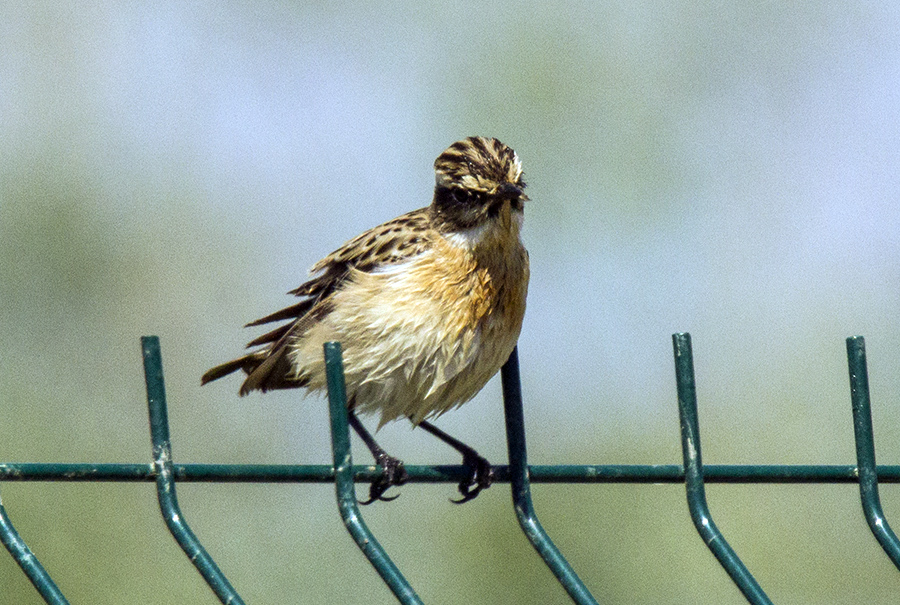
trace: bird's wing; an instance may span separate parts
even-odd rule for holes
[[[246,328],[282,320],[291,319],[295,321],[308,315],[316,315],[312,311],[340,288],[353,270],[368,272],[377,268],[399,263],[422,252],[427,245],[424,235],[428,228],[428,207],[407,213],[375,227],[350,240],[333,252],[316,263],[309,271],[314,277],[288,293],[306,299],[300,302],[247,324]],[[280,339],[282,327],[251,341],[247,346],[252,347]]]
[[[293,376],[286,354],[291,341],[304,333],[331,310],[331,297],[345,282],[353,270],[367,272],[404,261],[421,253],[427,246],[425,234],[429,227],[428,207],[408,213],[375,227],[350,240],[314,265],[309,271],[314,277],[290,292],[304,300],[249,323],[246,327],[287,320],[284,324],[252,340],[246,347],[264,347],[242,357],[211,369],[203,377],[203,384],[240,369],[249,374],[240,391],[242,395],[256,389],[263,390],[304,386],[304,378]]]

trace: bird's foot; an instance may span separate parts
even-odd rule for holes
[[[463,464],[467,470],[467,474],[458,485],[458,489],[462,497],[451,501],[456,504],[462,504],[471,500],[478,496],[482,489],[488,488],[492,484],[494,477],[494,472],[489,462],[483,457],[472,450],[471,453],[465,453],[463,459]]]
[[[395,500],[400,494],[390,497],[385,497],[384,493],[393,486],[399,486],[405,484],[408,480],[408,474],[404,467],[404,462],[385,453],[376,456],[376,463],[382,467],[382,473],[370,484],[369,497],[366,501],[360,501],[360,505],[367,505],[377,501],[383,501],[385,502]]]

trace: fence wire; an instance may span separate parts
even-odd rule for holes
[[[684,465],[528,465],[518,359],[516,350],[501,370],[510,465],[495,466],[495,483],[510,483],[514,510],[524,534],[575,604],[597,604],[595,599],[541,526],[531,499],[530,483],[685,483],[688,511],[701,538],[750,604],[773,603],[715,525],[705,497],[705,483],[859,483],[862,511],[873,534],[891,561],[900,569],[900,542],[883,515],[878,492],[878,483],[900,483],[900,466],[876,466],[864,338],[857,335],[846,340],[857,465],[702,465],[691,339],[688,333],[672,335]],[[352,538],[401,604],[421,604],[421,599],[367,527],[360,512],[354,490],[355,482],[369,483],[381,473],[378,467],[352,465],[340,343],[326,343],[325,350],[334,465],[253,465],[175,464],[172,457],[159,338],[151,336],[141,338],[150,422],[152,461],[144,464],[0,463],[0,481],[155,482],[161,513],[170,532],[222,604],[238,605],[244,602],[187,524],[176,499],[176,482],[334,483],[339,513]],[[0,540],[47,604],[68,604],[67,599],[15,529],[0,500]],[[411,483],[458,483],[468,472],[461,465],[405,466]]]

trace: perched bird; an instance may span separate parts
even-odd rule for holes
[[[520,238],[526,187],[519,158],[512,149],[494,138],[470,137],[453,144],[435,160],[436,183],[432,205],[408,213],[362,233],[311,267],[311,279],[290,292],[303,300],[246,325],[253,326],[280,321],[287,322],[247,344],[258,349],[207,371],[202,378],[203,385],[240,369],[247,374],[239,393],[301,387],[313,392],[326,390],[323,344],[328,341],[341,341],[351,423],[384,471],[371,485],[369,501],[393,499],[382,496],[390,486],[403,484],[407,478],[402,462],[386,454],[359,421],[357,412],[380,414],[380,425],[403,417],[458,449],[469,472],[459,487],[463,503],[491,484],[493,473],[488,462],[471,448],[448,435],[427,421],[470,400],[502,366],[517,343],[523,320],[529,276],[528,254]]]

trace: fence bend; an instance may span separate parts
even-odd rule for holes
[[[884,516],[878,492],[878,483],[900,483],[900,465],[876,465],[864,338],[857,336],[846,339],[857,460],[855,465],[708,465],[702,463],[691,338],[687,333],[673,335],[676,376],[684,465],[528,465],[517,352],[501,370],[510,464],[495,466],[495,483],[510,483],[515,513],[526,535],[575,603],[597,603],[539,524],[530,496],[531,483],[685,483],[689,513],[704,541],[750,603],[771,603],[714,523],[705,496],[705,483],[858,483],[864,516],[887,556],[900,569],[900,543]],[[152,448],[151,462],[134,464],[0,463],[0,481],[155,482],[161,512],[171,533],[222,603],[237,604],[244,603],[188,526],[176,498],[176,482],[208,482],[335,483],[338,509],[354,539],[401,603],[422,603],[361,520],[353,489],[354,482],[369,482],[379,474],[376,466],[352,465],[339,345],[326,346],[334,461],[332,465],[268,465],[176,464],[172,458],[159,339],[145,336],[142,341]],[[16,530],[5,508],[0,502],[0,540],[46,602],[57,605],[69,602]],[[467,470],[459,465],[408,465],[409,483],[459,483]]]

